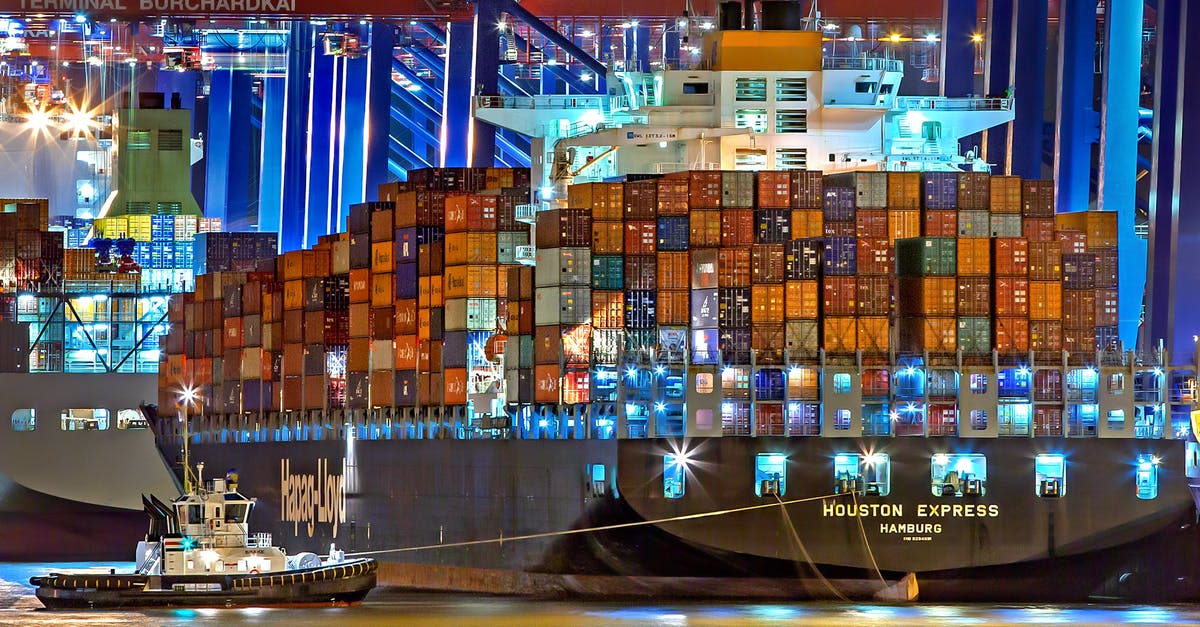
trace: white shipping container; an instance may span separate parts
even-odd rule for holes
[[[331,258],[331,266],[332,274],[336,275],[341,274],[348,274],[350,270],[350,244],[349,240],[339,240],[332,243]]]
[[[371,342],[370,359],[370,366],[372,370],[394,370],[394,344],[393,340],[374,340]]]
[[[589,287],[584,287],[562,286],[564,287],[540,287],[535,289],[535,307],[534,311],[535,325],[555,325],[560,324],[569,325],[590,323],[591,317],[591,291]]]
[[[457,298],[453,299],[446,299],[444,309],[444,331],[463,331],[467,330],[467,321],[468,299],[464,298]]]
[[[539,249],[536,254],[535,277],[535,287],[547,287],[565,285],[590,285],[591,277],[591,252],[589,248],[579,248],[564,248]]]

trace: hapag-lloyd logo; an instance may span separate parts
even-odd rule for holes
[[[337,538],[338,524],[346,522],[345,458],[341,459],[341,474],[330,474],[328,460],[324,458],[317,459],[317,474],[290,474],[290,459],[284,458],[281,462],[281,521],[294,523],[294,534],[298,536],[301,523],[305,523],[308,537],[313,537],[316,524],[330,524],[333,538]]]

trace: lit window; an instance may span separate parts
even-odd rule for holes
[[[854,492],[868,496],[887,496],[890,492],[890,457],[885,454],[877,454],[863,455],[855,453],[838,453],[834,458],[834,490],[838,495]]]
[[[714,428],[714,413],[712,409],[696,409],[696,425],[698,429],[706,430]]]
[[[986,430],[988,427],[988,411],[980,409],[970,410],[970,422],[972,430]]]
[[[144,417],[138,410],[130,409],[123,409],[118,411],[117,420],[117,428],[122,430],[129,429],[143,429],[148,428],[148,424]]]
[[[735,81],[735,100],[742,101],[756,101],[761,102],[766,101],[766,93],[767,91],[765,78],[737,78]]]
[[[709,94],[709,84],[705,82],[684,82],[682,86],[682,93],[686,95]]]
[[[712,373],[704,372],[696,374],[695,385],[695,391],[700,394],[711,394],[714,390],[715,382],[715,378]]]
[[[93,409],[65,409],[61,414],[61,429],[66,431],[83,430],[107,430],[109,426],[109,413],[107,409],[101,408]]]
[[[834,376],[834,392],[837,394],[849,394],[851,385],[851,375],[848,373],[836,373]]]
[[[1124,373],[1113,373],[1108,376],[1107,379],[1108,390],[1111,394],[1116,395],[1122,394],[1124,390]]]
[[[755,493],[757,497],[770,496],[783,496],[786,491],[786,459],[783,454],[775,453],[758,453],[755,459]]]
[[[834,459],[834,492],[838,494],[846,494],[854,492],[861,492],[862,488],[861,455],[849,453],[838,453]]]
[[[807,101],[807,78],[776,78],[776,101]]]
[[[685,489],[685,467],[686,461],[683,456],[670,455],[664,455],[663,487],[664,497],[670,499],[675,499],[680,498],[684,495]]]
[[[775,152],[775,165],[777,170],[790,170],[797,169],[802,170],[807,168],[807,150],[802,148],[777,148]]]
[[[1156,499],[1158,492],[1158,467],[1160,460],[1155,456],[1148,454],[1139,454],[1137,458],[1137,466],[1135,476],[1136,494],[1138,499]]]
[[[874,453],[866,456],[863,460],[863,468],[862,472],[864,479],[865,492],[867,496],[887,496],[890,492],[890,458],[887,454]]]
[[[933,456],[931,462],[931,490],[934,496],[948,497],[981,496],[986,492],[986,458],[980,454],[939,454]]]
[[[29,408],[14,410],[11,416],[12,429],[15,431],[24,431],[22,432],[34,431],[36,426],[36,414],[35,409]]]
[[[776,131],[779,133],[807,133],[807,111],[802,109],[797,110],[776,110]]]
[[[765,133],[767,130],[767,114],[766,109],[737,109],[735,112],[735,127],[752,129],[756,133]]]
[[[834,426],[835,430],[849,430],[851,425],[851,413],[849,409],[839,409],[835,411],[834,422]]]
[[[149,150],[151,147],[151,136],[149,130],[142,130],[130,129],[128,136],[127,148],[130,150]]]
[[[877,82],[869,81],[857,81],[855,84],[855,89],[856,93],[876,93],[878,85]]]
[[[970,375],[969,387],[972,393],[977,394],[986,394],[988,387],[988,375],[983,373],[974,373]]]
[[[1065,458],[1058,454],[1040,454],[1035,457],[1035,493],[1040,497],[1060,497],[1066,495],[1065,473],[1066,469]]]
[[[1107,428],[1110,430],[1123,430],[1125,427],[1125,413],[1123,409],[1115,409],[1107,411]]]

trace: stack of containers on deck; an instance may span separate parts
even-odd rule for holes
[[[1029,350],[1046,359],[1059,359],[1063,347],[1062,292],[1062,248],[1055,236],[1055,224],[1054,187],[1052,181],[1029,180],[1022,182],[1021,207],[1023,237],[1028,241],[1029,311]]]
[[[692,267],[690,277],[692,291],[690,305],[692,362],[700,364],[714,364],[719,360],[722,343],[728,345],[728,340],[722,340],[722,327],[727,325],[728,317],[721,309],[728,304],[726,281],[721,279],[721,269],[729,264],[722,249],[721,176],[719,172],[704,171],[675,175],[666,178],[686,182],[688,203],[686,212],[689,222],[688,243]],[[678,214],[678,209],[673,207],[672,211]]]
[[[393,387],[396,406],[442,405],[445,386],[443,374],[443,347],[445,328],[445,299],[451,294],[456,298],[466,298],[468,294],[494,297],[496,277],[478,264],[457,266],[452,274],[446,271],[444,232],[446,213],[447,187],[456,191],[458,183],[428,172],[423,176],[415,176],[408,186],[413,189],[395,193],[396,213],[400,218],[393,235],[403,252],[413,251],[410,256],[398,257],[393,285],[395,301],[403,311],[415,299],[415,333],[396,334],[394,358],[398,360]],[[406,314],[402,311],[396,325],[406,325]],[[375,393],[377,376],[373,373],[371,390]],[[475,286],[467,284],[473,277]],[[395,331],[412,329],[406,326]]]
[[[783,363],[786,335],[787,303],[786,293],[788,273],[787,252],[792,239],[790,204],[791,181],[788,171],[757,173],[758,200],[753,213],[754,243],[751,249],[751,291],[752,313],[751,347],[756,351],[756,362],[762,365]],[[760,416],[759,424],[773,423],[777,419],[782,425],[782,413],[777,416]]]
[[[63,262],[63,234],[59,232],[46,232],[49,226],[48,201],[30,199],[20,200],[0,199],[0,216],[4,216],[3,233],[0,237],[0,280],[16,291],[36,291],[49,288],[58,282],[62,276]]]
[[[722,359],[727,363],[749,364],[753,340],[752,325],[754,319],[752,297],[753,274],[752,249],[755,239],[753,203],[753,173],[721,172],[720,249],[718,256],[718,327],[719,331],[718,346]],[[759,312],[759,320],[764,320],[764,312]]]
[[[924,207],[921,219],[922,237],[896,239],[897,308],[897,349],[911,353],[953,353],[957,348],[957,320],[959,300],[959,280],[957,276],[958,183],[956,174],[951,172],[921,172],[920,189]]]
[[[1117,212],[1087,211],[1055,215],[1059,241],[1062,245],[1064,349],[1073,353],[1085,353],[1099,349],[1115,349],[1118,344],[1118,293]]]
[[[994,313],[993,331],[995,349],[1003,353],[1027,353],[1029,349],[1029,320],[1030,310],[1029,287],[1029,242],[1022,234],[1022,181],[1016,176],[996,176],[991,178],[990,201],[992,232],[991,270],[993,275]]]
[[[784,347],[791,359],[812,359],[820,349],[822,296],[821,278],[824,256],[823,182],[821,173],[816,171],[792,171],[787,173],[788,196],[791,218],[791,240],[786,244],[785,257],[786,272],[785,297],[785,336]],[[769,198],[778,194],[779,173],[759,172],[760,180],[777,179],[765,187],[776,191],[763,196],[763,187],[760,183],[760,203],[778,204],[781,200]]]
[[[498,240],[497,195],[470,193],[450,195],[446,198],[444,257],[446,268],[446,290],[443,349],[443,402],[448,405],[466,405],[468,394],[483,393],[485,389],[471,389],[470,381],[479,382],[485,378],[474,374],[489,368],[482,352],[488,341],[497,331],[500,312],[507,310],[505,294],[499,291],[500,284],[507,282],[507,275],[501,277],[496,269],[489,273],[484,267],[496,268],[499,263],[500,244]],[[478,291],[473,288],[477,281],[480,285]]]
[[[958,174],[958,191],[959,227],[956,248],[956,263],[958,295],[957,312],[957,348],[968,354],[985,354],[991,350],[992,330],[991,318],[992,308],[993,275],[991,265],[991,216],[988,205],[991,201],[990,178],[987,173],[965,172]],[[1019,229],[1019,212],[1017,218]]]
[[[663,355],[682,361],[688,344],[691,315],[691,296],[690,221],[686,211],[679,211],[680,200],[686,202],[686,185],[681,179],[651,180],[626,182],[626,217],[649,216],[655,219],[656,285],[656,322],[658,326],[658,346]]]
[[[589,374],[592,307],[591,273],[592,269],[591,247],[593,243],[592,212],[589,208],[566,208],[541,212],[537,215],[535,237],[537,256],[534,297],[534,360],[535,402],[575,404],[589,402],[590,382]]]
[[[886,187],[877,190],[878,179],[863,172],[825,176],[823,183],[824,240],[822,289],[823,347],[830,354],[852,354],[858,349],[858,323],[857,319],[858,229],[856,212],[859,192],[864,192],[863,201],[870,205],[886,204]],[[864,186],[861,191],[857,187],[860,182]],[[886,186],[886,174],[882,174],[884,182]]]
[[[588,183],[571,186],[568,191],[568,205],[576,209],[585,210],[590,218],[591,229],[590,250],[591,323],[592,327],[592,361],[600,365],[614,365],[624,347],[625,269],[624,183]]]

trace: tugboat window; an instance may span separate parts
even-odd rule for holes
[[[245,523],[249,509],[249,504],[227,504],[225,508],[225,523]]]
[[[786,491],[786,459],[784,455],[779,453],[758,453],[755,460],[755,493],[757,497],[770,496],[783,496]]]
[[[192,525],[203,524],[203,509],[201,505],[188,505],[188,524]]]
[[[26,409],[18,409],[13,411],[11,418],[12,427],[14,431],[19,431],[26,432],[35,430],[36,424],[36,413],[34,409],[30,408]]]
[[[1137,498],[1146,500],[1155,499],[1158,493],[1158,468],[1160,461],[1157,457],[1149,454],[1140,454],[1137,458],[1137,466],[1135,476],[1136,492]]]
[[[1035,457],[1035,492],[1039,497],[1054,498],[1063,496],[1067,493],[1065,480],[1066,464],[1064,456],[1059,454],[1040,454]]]
[[[932,457],[931,464],[931,491],[934,496],[945,497],[973,497],[985,495],[987,474],[985,456],[980,454],[939,454]]]
[[[670,499],[675,499],[680,498],[684,495],[685,489],[685,467],[686,461],[683,457],[674,455],[664,455],[663,487],[664,497]]]

